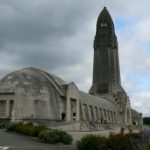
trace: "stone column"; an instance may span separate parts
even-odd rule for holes
[[[97,107],[98,111],[98,122],[101,123],[101,113],[99,109],[99,107]]]
[[[85,122],[86,118],[87,120],[85,112],[85,107],[81,102],[81,106],[83,114],[83,119]]]
[[[92,120],[97,121],[97,119],[98,119],[96,114],[96,110],[94,106],[92,106],[94,118],[94,119]]]
[[[77,86],[73,83],[70,83],[69,85],[68,83],[66,96],[67,102],[67,113],[66,117],[67,115],[67,120],[68,122],[73,121],[72,119],[73,119],[73,114],[72,115],[71,104],[72,99],[75,103],[75,106],[74,107],[76,112],[73,112],[76,113],[76,116],[74,116],[75,117],[77,118],[75,120],[78,121],[79,121],[79,95]]]
[[[103,117],[102,121],[103,125],[105,122],[103,121],[107,118],[106,117],[104,113],[104,109],[102,109],[102,119]]]
[[[107,109],[106,111],[106,117],[107,123],[110,123],[109,114]]]
[[[101,120],[100,121],[103,125],[104,121],[104,113],[102,107],[100,113],[101,115],[101,119],[100,117]]]
[[[118,123],[116,116],[117,118],[116,113],[116,112],[113,112],[114,120],[115,123]]]
[[[71,120],[71,114],[72,116],[71,111],[71,105],[70,100],[69,87],[67,87],[67,94],[66,95],[67,105],[66,118],[66,119],[69,123]]]
[[[131,108],[129,109],[130,119],[130,126],[132,124],[132,120],[131,113]]]
[[[78,111],[82,113],[79,114],[80,121],[84,121],[85,120],[84,116],[83,105],[82,103],[79,103],[79,107],[80,111]],[[82,114],[82,118],[81,120],[81,116]]]
[[[76,121],[79,121],[80,119],[80,118],[79,114],[80,116],[79,112],[79,108],[80,110],[79,105],[79,101],[80,100],[76,99]]]
[[[140,124],[142,127],[143,123],[143,116],[141,112],[140,114]]]
[[[87,107],[88,111],[89,121],[92,121],[92,116],[90,115],[92,115],[90,111],[90,106],[88,104]]]
[[[8,100],[6,100],[6,108],[5,109],[6,113],[6,117],[9,117],[9,115],[10,111],[9,113],[10,109],[9,111],[10,105],[10,101]]]
[[[110,122],[108,123],[112,123],[111,111],[109,109],[108,112]]]

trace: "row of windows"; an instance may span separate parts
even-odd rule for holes
[[[6,101],[0,101],[0,116],[4,117],[5,115],[6,117]]]
[[[85,104],[80,104],[80,110],[81,120],[96,121],[103,123],[116,123],[116,115],[115,111],[107,110],[108,109],[103,109],[99,107],[94,106]]]

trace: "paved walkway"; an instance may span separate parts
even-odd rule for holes
[[[11,132],[12,133],[7,132],[4,130],[0,129],[0,150],[76,150],[75,147],[75,145],[66,145],[60,144],[54,145],[42,143],[37,140],[37,139],[30,137],[26,136]]]

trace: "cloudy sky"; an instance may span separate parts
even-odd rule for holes
[[[104,5],[104,0],[0,0],[0,77],[2,77],[6,74],[12,71],[31,66],[40,68],[61,77],[67,81],[74,81],[80,89],[87,92],[91,85],[92,79],[93,43],[97,18]],[[144,116],[150,116],[150,8],[149,10],[150,2],[149,0],[140,1],[138,0],[128,0],[124,1],[118,0],[105,0],[105,3],[114,21],[119,44],[120,63],[121,71],[122,84],[130,97],[132,107],[138,111],[143,112]]]

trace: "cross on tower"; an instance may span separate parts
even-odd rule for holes
[[[104,8],[107,4],[107,0],[103,0]]]
[[[104,1],[104,7],[106,3],[105,4],[105,0]]]

